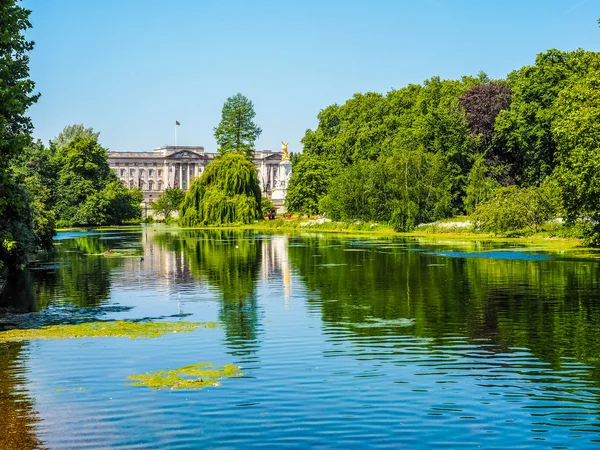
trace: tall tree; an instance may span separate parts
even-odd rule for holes
[[[556,118],[553,123],[553,134],[557,143],[559,164],[556,170],[557,178],[560,185],[563,203],[568,221],[574,223],[580,216],[584,221],[585,238],[588,244],[600,247],[600,69],[591,72],[576,82],[572,88],[563,90],[559,95],[555,105]],[[600,63],[600,54],[597,61]]]
[[[87,128],[82,124],[67,125],[51,142],[53,144],[57,147],[63,147],[67,145],[77,136],[88,138],[97,141],[101,132],[94,132],[92,127]]]
[[[222,119],[218,126],[214,128],[214,135],[219,147],[218,152],[222,155],[231,151],[235,151],[243,153],[250,159],[254,156],[254,143],[263,131],[253,121],[255,114],[253,102],[240,93],[226,99],[222,111]]]
[[[31,27],[29,20],[30,11],[19,6],[17,0],[5,0],[0,2],[0,168],[0,271],[4,265],[16,269],[24,260],[34,244],[34,239],[31,209],[26,192],[16,182],[9,168],[12,158],[30,143],[31,121],[24,113],[38,99],[39,95],[33,94],[34,84],[29,78],[29,53],[33,47],[33,42],[25,40],[24,31]]]

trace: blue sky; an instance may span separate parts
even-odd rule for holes
[[[254,102],[257,123],[264,130],[256,145],[257,149],[280,149],[280,140],[290,141],[290,151],[301,151],[300,141],[307,128],[316,128],[318,111],[333,103],[342,103],[357,92],[385,92],[438,75],[445,79],[486,72],[493,78],[505,77],[511,70],[533,63],[536,54],[551,48],[600,50],[600,0],[373,0],[369,1],[153,0],[23,0],[23,5],[32,10],[32,28],[27,35],[37,43],[31,55],[31,75],[42,98],[29,111],[35,126],[34,136],[47,142],[67,124],[80,123],[101,132],[100,142],[111,150],[148,151],[157,146],[174,144],[174,121],[179,120],[178,141],[179,145],[203,145],[207,151],[217,151],[212,129],[219,123],[224,100],[239,91]]]

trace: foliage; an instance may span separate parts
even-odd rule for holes
[[[516,186],[503,187],[496,190],[490,199],[478,205],[472,216],[472,220],[480,230],[497,233],[505,233],[512,230],[520,230],[526,228],[535,233],[544,222],[556,216],[559,210],[560,199],[558,195],[556,182],[548,179],[541,187],[520,188]]]
[[[219,147],[218,152],[222,155],[228,152],[233,151],[244,153],[250,160],[254,155],[254,143],[263,131],[253,121],[255,114],[253,103],[240,93],[239,93],[227,99],[223,107],[221,121],[218,126],[214,128],[214,135]]]
[[[29,53],[33,47],[33,42],[25,40],[24,32],[31,27],[29,20],[30,11],[19,6],[15,0],[0,1],[0,22],[2,30],[0,34],[0,271],[5,267],[15,269],[25,262],[29,253],[34,250],[35,239],[33,228],[33,215],[28,194],[18,183],[9,167],[13,158],[29,144],[32,125],[25,113],[29,106],[36,102],[39,96],[32,94],[35,85],[29,78]]]
[[[201,176],[193,182],[181,206],[180,213],[180,223],[184,226],[196,226],[251,223],[261,217],[261,194],[255,166],[241,152],[229,152],[215,160],[208,165]]]
[[[260,214],[264,217],[269,211],[275,210],[275,207],[272,201],[267,197],[263,195],[261,201],[262,214]]]
[[[562,198],[568,222],[572,224],[579,218],[583,219],[585,240],[589,245],[600,246],[600,70],[595,70],[576,82],[572,88],[561,92],[555,106],[557,116],[553,124],[553,135],[557,143],[560,163],[557,169],[557,178],[562,190]]]
[[[334,168],[336,164],[327,159],[311,153],[302,153],[291,175],[286,195],[286,205],[288,210],[311,214],[315,214],[319,212],[319,201],[326,194],[333,175],[335,172]]]
[[[127,221],[138,219],[141,215],[143,196],[139,189],[128,190],[119,180],[114,180],[107,183],[105,187],[100,191],[88,196],[84,203],[80,207],[74,220],[77,225],[120,225]]]
[[[157,199],[150,203],[150,207],[156,214],[161,215],[166,222],[170,218],[171,214],[179,209],[185,197],[185,191],[180,188],[177,187],[165,189]]]
[[[467,116],[467,120],[472,134],[479,138],[479,143],[481,150],[485,149],[491,144],[494,130],[495,120],[500,111],[505,110],[509,107],[511,100],[511,89],[505,82],[489,82],[474,85],[464,93],[460,99],[460,104],[465,111]]]
[[[576,80],[585,75],[590,68],[598,64],[597,54],[580,50],[565,52],[553,49],[538,55],[534,66],[526,66],[509,74],[507,81],[512,90],[512,100],[509,110],[501,111],[497,117],[489,158],[507,166],[507,178],[503,181],[504,185],[515,183],[526,186],[539,184],[546,176],[550,175],[556,164],[556,143],[551,134],[552,121],[555,117],[554,103],[562,89],[568,89]]]
[[[141,207],[142,195],[139,190],[129,190],[123,186],[116,176],[109,168],[106,149],[102,147],[92,138],[80,136],[75,136],[66,146],[57,148],[53,157],[53,163],[58,168],[56,185],[55,208],[58,226],[87,225],[116,225],[141,216]]]
[[[130,384],[133,386],[146,386],[150,388],[159,390],[164,389],[176,390],[185,389],[201,389],[207,387],[220,386],[219,379],[244,376],[238,366],[227,364],[221,367],[213,367],[212,363],[198,363],[171,370],[159,371],[144,374],[128,376],[128,378],[136,381]]]
[[[469,214],[473,213],[479,204],[487,200],[494,191],[502,185],[492,176],[492,168],[486,164],[484,155],[480,155],[476,160],[467,178],[466,195],[464,202],[466,212]]]
[[[58,148],[67,146],[76,136],[92,139],[90,140],[98,141],[99,136],[101,132],[94,132],[93,128],[87,128],[82,124],[67,125],[55,138],[51,140],[51,144]]]

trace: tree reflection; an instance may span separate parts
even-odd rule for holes
[[[228,230],[217,230],[213,231],[195,230],[177,234],[163,233],[154,237],[155,242],[160,243],[172,251],[183,252],[190,267],[190,272],[200,280],[205,281],[220,294],[221,300],[220,318],[225,327],[226,338],[234,355],[246,355],[256,351],[258,340],[258,317],[256,292],[261,259],[261,241],[253,233]]]
[[[400,240],[352,245],[339,237],[298,237],[296,244],[289,247],[290,261],[309,289],[319,292],[321,298],[311,303],[320,309],[324,322],[330,324],[346,324],[355,336],[382,336],[390,333],[390,327],[359,327],[351,325],[382,319],[415,318],[415,326],[393,328],[393,333],[430,338],[432,347],[444,336],[465,336],[495,344],[500,351],[516,346],[529,349],[536,357],[558,367],[566,356],[593,366],[593,377],[600,382],[600,363],[597,356],[600,352],[600,304],[597,300],[600,284],[600,265],[597,261],[549,260],[539,261],[444,257],[424,251],[413,242]]]
[[[39,419],[35,410],[34,404],[24,387],[26,383],[22,375],[24,371],[21,354],[23,347],[27,344],[19,343],[2,343],[0,347],[0,428],[0,448],[9,450],[13,449],[17,450],[39,448],[43,448],[43,443],[35,436],[35,426]]]

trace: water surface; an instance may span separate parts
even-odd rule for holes
[[[11,281],[1,298],[0,329],[99,320],[217,321],[222,327],[147,339],[101,338],[0,344],[0,423],[2,448],[181,448],[284,447],[497,448],[600,448],[600,266],[598,260],[497,243],[363,238],[318,234],[266,235],[248,231],[173,231],[159,227],[58,235],[56,257]],[[223,380],[221,386],[195,391],[155,391],[128,385],[127,376],[197,363],[239,364],[245,376]]]

